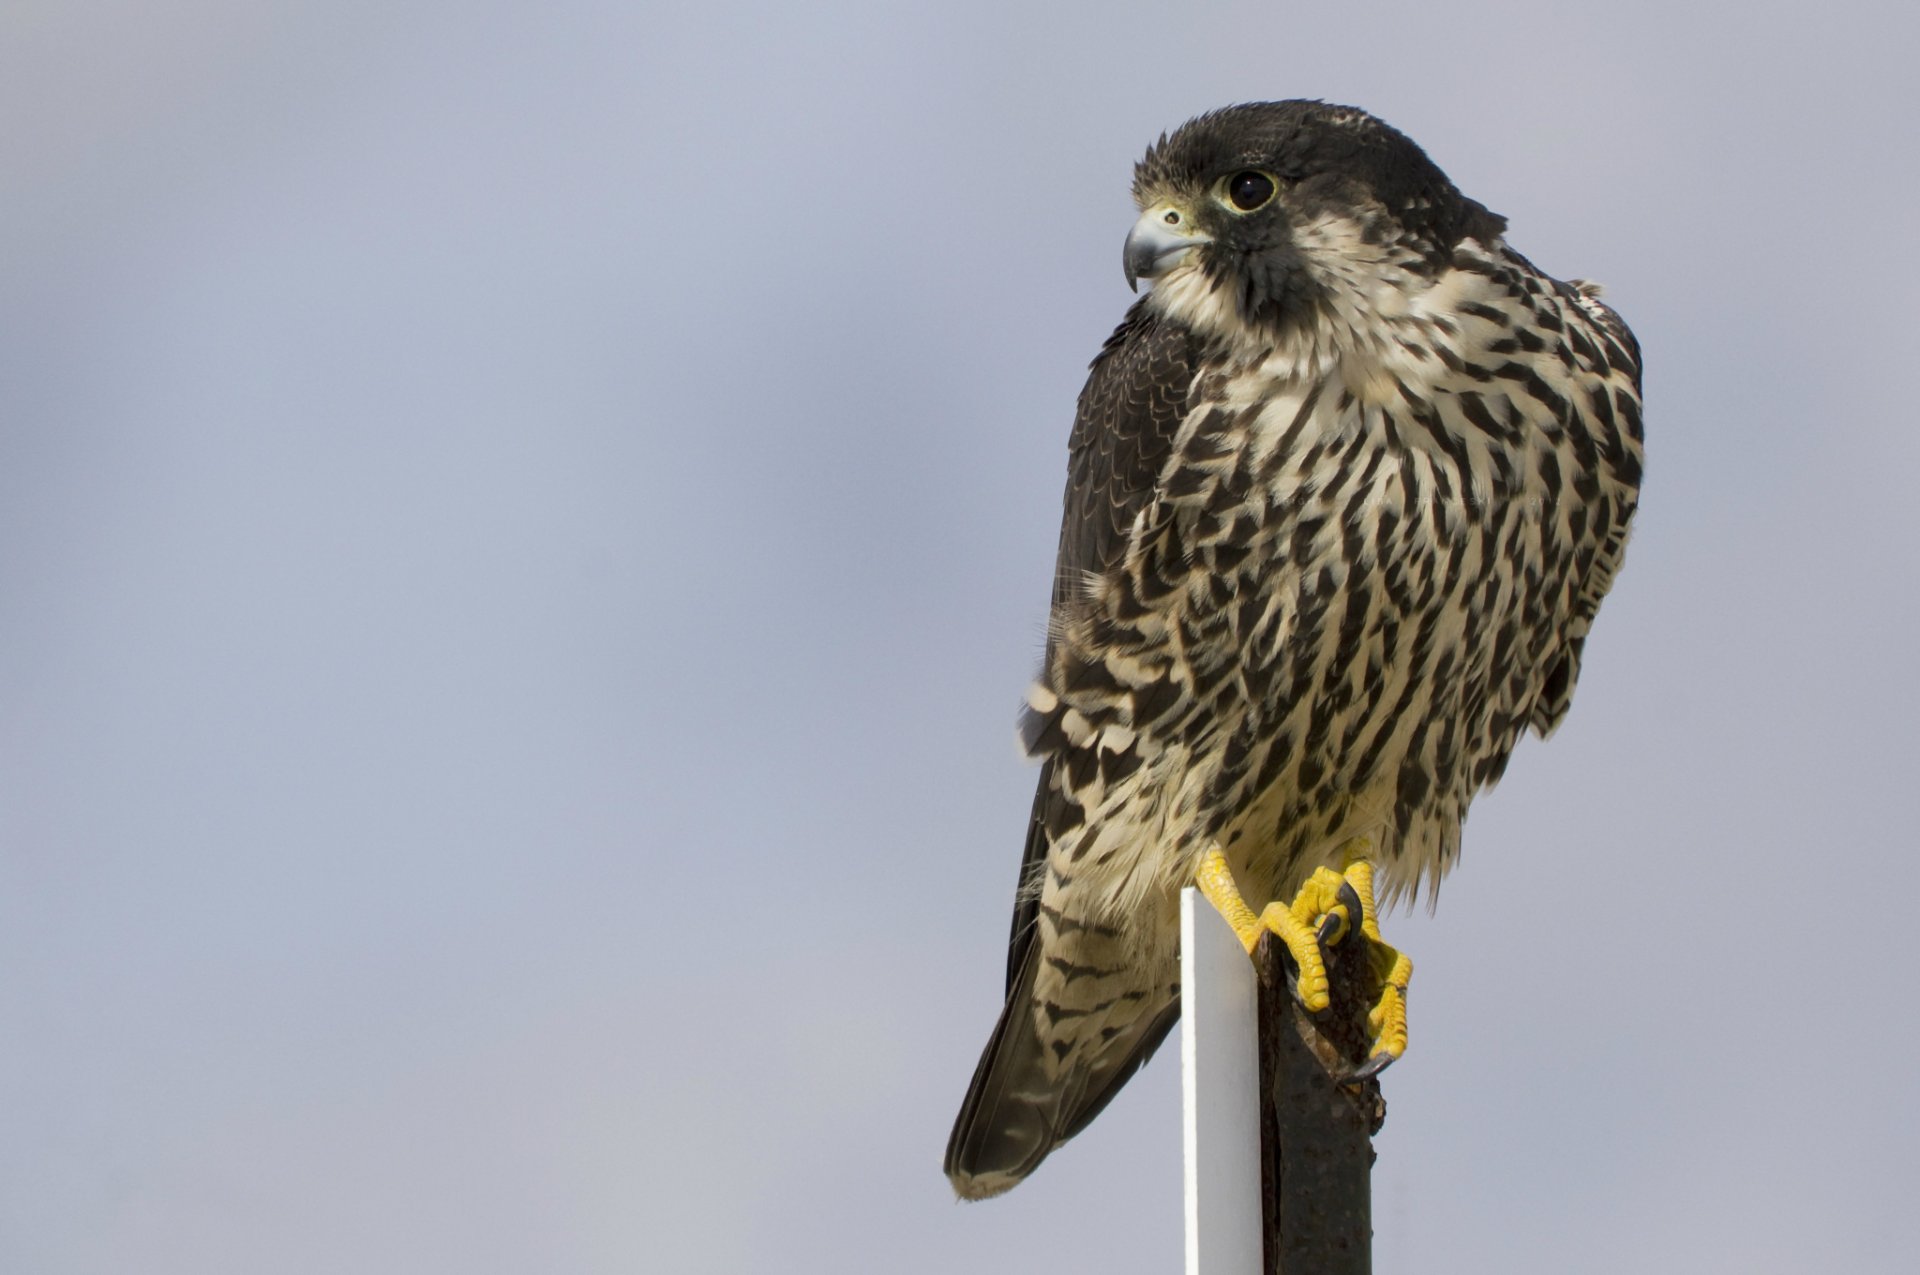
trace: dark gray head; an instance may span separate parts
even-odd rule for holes
[[[1456,244],[1469,237],[1488,245],[1502,233],[1504,220],[1463,195],[1411,139],[1363,111],[1308,100],[1234,106],[1198,117],[1154,145],[1136,167],[1133,192],[1142,212],[1125,250],[1128,278],[1161,279],[1190,263],[1220,306],[1250,328],[1276,332],[1312,319],[1343,289],[1358,303],[1386,277],[1430,280],[1447,267]]]

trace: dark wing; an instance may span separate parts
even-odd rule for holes
[[[1009,941],[1007,1001],[966,1094],[946,1151],[945,1167],[959,1194],[971,1198],[998,1193],[1025,1176],[1060,1142],[1084,1127],[1163,1040],[1178,1015],[1177,1000],[1112,1042],[1108,1051],[1066,1079],[1048,1076],[1031,1016],[1036,972],[1037,875],[1045,869],[1048,825],[1061,822],[1051,760],[1044,760],[1026,838]],[[1081,604],[1085,579],[1117,567],[1125,557],[1136,516],[1152,497],[1185,413],[1196,360],[1194,343],[1185,329],[1163,321],[1142,302],[1135,305],[1096,358],[1081,395],[1071,442],[1063,524],[1053,592],[1053,633],[1061,614]]]
[[[1630,522],[1636,507],[1642,471],[1642,369],[1640,344],[1620,316],[1600,300],[1598,287],[1577,281],[1561,285],[1561,292],[1591,324],[1595,346],[1592,367],[1604,376],[1588,397],[1586,428],[1594,439],[1605,475],[1602,497],[1594,504],[1587,530],[1594,540],[1563,653],[1546,677],[1530,718],[1536,733],[1544,737],[1556,729],[1568,711],[1579,676],[1585,639],[1623,558]]]
[[[1149,502],[1186,410],[1197,357],[1191,333],[1150,311],[1145,296],[1135,304],[1092,362],[1089,377],[1080,395],[1071,438],[1063,520],[1052,594],[1054,614],[1078,603],[1085,578],[1111,570],[1124,559],[1134,518]],[[1047,803],[1058,798],[1051,780],[1052,760],[1043,764],[1027,832],[1009,941],[1007,991],[1012,995],[1031,942],[1039,903],[1028,888],[1045,861]],[[1050,625],[1048,665],[1053,642]]]

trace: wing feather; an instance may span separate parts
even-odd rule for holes
[[[1070,1078],[1055,1078],[1048,1069],[1034,1021],[1038,900],[1037,875],[1045,870],[1049,829],[1064,799],[1054,779],[1054,758],[1045,759],[1026,833],[1009,939],[1006,1004],[976,1070],[949,1142],[945,1168],[960,1195],[977,1199],[1006,1190],[1032,1170],[1055,1145],[1082,1129],[1162,1042],[1179,1014],[1177,1000],[1131,1022],[1095,1057],[1084,1058]],[[1123,563],[1137,516],[1153,497],[1187,407],[1197,357],[1190,333],[1152,313],[1142,301],[1134,307],[1097,356],[1081,395],[1071,440],[1063,522],[1053,592],[1048,661],[1060,615],[1081,603],[1084,580]]]
[[[1135,518],[1149,504],[1171,452],[1174,438],[1186,413],[1197,360],[1194,337],[1185,328],[1154,313],[1144,297],[1134,304],[1093,361],[1079,400],[1069,446],[1068,474],[1052,598],[1054,616],[1079,604],[1086,578],[1115,569],[1124,560]],[[1033,935],[1038,903],[1032,886],[1046,859],[1049,803],[1060,800],[1050,759],[1042,765],[1020,867],[1008,952],[1007,991],[1012,994]],[[1046,663],[1051,663],[1056,623],[1049,626]]]

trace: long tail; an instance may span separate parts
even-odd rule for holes
[[[944,1168],[958,1196],[978,1200],[1004,1193],[1029,1175],[1055,1147],[1081,1131],[1155,1051],[1179,1016],[1177,993],[1151,1005],[1129,995],[1122,1006],[1111,997],[1090,1007],[1064,1008],[1054,986],[1037,987],[1046,944],[1033,942],[1010,989],[1006,1005],[982,1055],[949,1140]],[[1072,1021],[1085,1030],[1060,1033],[1062,1021]],[[1042,1040],[1041,1022],[1049,1022],[1048,1039]],[[1045,983],[1059,982],[1057,970]]]

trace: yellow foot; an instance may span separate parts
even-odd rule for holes
[[[1343,879],[1359,900],[1361,917],[1360,932],[1367,945],[1369,977],[1368,991],[1372,999],[1367,1021],[1373,1034],[1367,1062],[1358,1069],[1358,1078],[1375,1075],[1404,1054],[1408,1043],[1407,996],[1413,964],[1406,955],[1384,941],[1379,928],[1373,888],[1373,864],[1365,858],[1350,858]]]
[[[1343,874],[1319,867],[1289,904],[1271,903],[1256,917],[1240,892],[1223,853],[1216,848],[1204,855],[1195,883],[1235,932],[1251,956],[1263,934],[1271,931],[1285,944],[1298,970],[1296,994],[1308,1013],[1321,1013],[1331,1002],[1323,948],[1343,942],[1356,929],[1367,946],[1370,1045],[1367,1060],[1355,1072],[1354,1079],[1371,1078],[1404,1053],[1407,1045],[1406,997],[1412,969],[1412,961],[1381,938],[1374,899],[1372,862],[1351,852]],[[1348,849],[1364,851],[1364,842]]]

